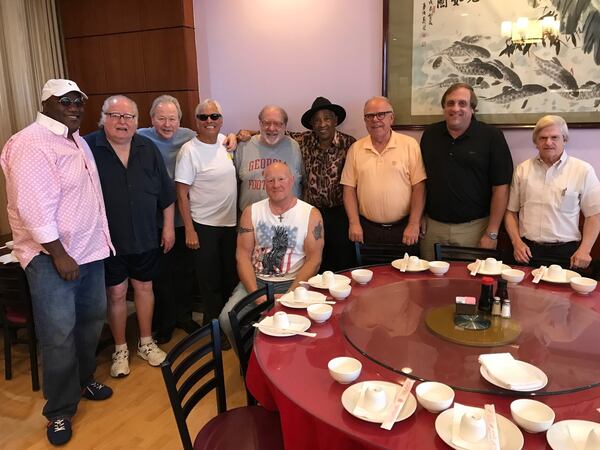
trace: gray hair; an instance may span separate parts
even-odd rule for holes
[[[139,112],[137,105],[132,99],[124,95],[114,95],[107,98],[104,102],[102,106],[100,115],[100,119],[98,123],[99,127],[103,128],[105,121],[105,113],[108,111],[110,104],[123,99],[127,101],[132,105],[134,112],[135,118],[134,120],[137,126]]]
[[[282,117],[283,121],[283,122],[286,126],[288,122],[288,115],[286,111],[281,107],[276,105],[267,105],[263,107],[259,113],[258,117],[259,121],[262,121],[262,118],[265,111],[269,109],[273,109],[279,111]]]
[[[155,114],[157,107],[161,104],[168,104],[170,103],[176,106],[179,120],[181,120],[182,116],[182,111],[180,105],[178,101],[175,97],[168,95],[164,94],[154,99],[150,109],[150,117],[153,118]]]
[[[363,109],[366,109],[367,106],[370,102],[378,100],[378,101],[382,101],[388,104],[391,111],[394,112],[393,106],[391,102],[387,97],[383,96],[376,96],[369,98],[365,103]]]
[[[199,103],[195,109],[195,113],[193,114],[197,115],[201,113],[200,112],[204,110],[204,108],[211,105],[215,107],[219,113],[219,114],[223,115],[222,109],[220,103],[213,99],[206,99]]]
[[[565,120],[561,116],[553,115],[546,115],[538,120],[533,131],[532,140],[535,145],[538,134],[545,128],[552,126],[558,126],[565,142],[567,142],[569,138],[569,133],[567,125]]]

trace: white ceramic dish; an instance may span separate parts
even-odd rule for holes
[[[356,269],[351,271],[351,275],[354,280],[358,283],[363,285],[368,283],[372,279],[373,275],[373,271],[366,269]]]
[[[448,262],[444,261],[430,261],[429,264],[429,269],[433,274],[437,276],[441,276],[448,272],[450,265]]]
[[[530,371],[532,374],[532,378],[534,377],[540,379],[540,385],[534,388],[522,389],[511,389],[505,384],[495,378],[489,374],[483,365],[480,365],[480,373],[482,377],[492,384],[501,388],[518,392],[532,392],[541,389],[547,385],[548,381],[547,375],[540,369],[535,366],[525,362],[516,360],[515,363],[519,364],[523,368]]]
[[[416,396],[419,403],[430,412],[437,413],[449,408],[453,403],[455,394],[452,388],[445,384],[437,382],[423,382],[418,385],[416,389]]]
[[[498,431],[501,450],[522,450],[524,443],[524,439],[523,435],[516,425],[502,415],[496,413],[496,418],[498,426]],[[435,424],[435,428],[438,435],[444,442],[452,448],[458,450],[465,450],[464,448],[455,446],[452,442],[452,434],[454,407],[441,413],[436,419]],[[466,450],[485,450],[489,449],[488,441],[485,440],[475,443]]]
[[[537,433],[547,431],[552,425],[555,418],[555,414],[552,408],[541,402],[530,399],[520,399],[513,401],[510,405],[511,415],[514,420],[521,428],[530,433]]]
[[[19,261],[14,257],[14,256],[12,252],[1,256],[0,257],[0,263],[4,264],[15,263]]]
[[[525,272],[522,271],[517,269],[507,269],[502,271],[501,275],[502,279],[506,280],[509,283],[519,283],[523,280],[525,276]]]
[[[420,259],[418,268],[406,268],[406,272],[419,272],[424,271],[429,269],[429,262],[425,260],[421,259]],[[392,261],[391,265],[395,268],[399,270],[403,267],[404,261],[403,263],[403,259],[398,259],[393,261]]]
[[[322,304],[316,303],[318,304],[309,305],[307,308],[307,312],[310,318],[317,323],[323,323],[331,317],[333,309],[331,305],[327,304]]]
[[[354,358],[343,356],[345,357],[338,357],[331,359],[328,363],[328,370],[333,379],[341,384],[349,384],[357,379],[362,369],[362,363],[358,360]]]
[[[289,292],[281,296],[278,300],[281,304],[287,307],[297,309],[305,309],[311,303],[322,303],[326,301],[326,295],[319,292],[313,291],[307,291],[308,297],[306,300],[299,301],[295,300],[293,292]]]
[[[548,272],[545,273],[541,280],[547,282],[553,283],[564,284],[569,283],[571,278],[576,277],[581,277],[577,272],[566,269],[564,269],[562,273],[564,275],[560,279],[552,278],[548,278]],[[534,269],[531,273],[534,278],[537,275],[540,269]]]
[[[570,284],[572,288],[577,292],[581,294],[588,294],[593,291],[594,291],[597,285],[597,281],[591,278],[583,277],[572,277],[570,280]]]
[[[336,285],[333,285],[335,286],[329,288],[329,292],[334,299],[338,300],[343,300],[349,296],[352,290],[352,286],[349,284],[340,284]]]
[[[494,271],[488,271],[484,269],[484,265],[482,262],[481,265],[478,271],[477,270],[477,275],[489,275],[493,276],[500,275],[505,270],[511,269],[511,267],[503,263],[501,269],[498,269]],[[467,267],[468,271],[471,272],[475,267],[476,264],[477,263],[473,262],[467,265]]]
[[[564,420],[555,423],[546,433],[546,438],[548,443],[553,450],[572,450],[575,448],[583,450],[588,450],[585,445],[589,434],[591,430],[600,427],[599,423],[581,420]]]
[[[352,415],[362,420],[374,423],[382,423],[385,419],[388,413],[388,408],[392,407],[392,403],[396,393],[397,389],[401,389],[399,384],[382,381],[364,381],[366,382],[357,383],[349,387],[343,392],[341,400],[344,408]],[[370,412],[364,416],[355,415],[354,411],[363,383],[367,383],[378,386],[385,391],[387,400],[387,405],[384,410],[377,412]],[[398,416],[396,422],[404,420],[412,415],[416,409],[417,401],[412,393],[409,395]]]
[[[279,337],[283,337],[294,336],[295,334],[283,331],[275,331],[272,327],[276,326],[274,325],[272,316],[267,316],[261,321],[259,323],[258,329],[263,333],[270,336]],[[302,332],[307,330],[310,328],[311,324],[310,320],[306,317],[298,315],[292,314],[287,315],[289,322],[289,328],[293,330]],[[259,327],[264,324],[268,329]]]
[[[308,283],[311,287],[319,289],[327,289],[330,287],[324,283],[321,275],[315,275],[308,280]],[[334,281],[333,285],[342,284],[350,284],[351,280],[349,277],[342,275],[338,274],[334,274]]]

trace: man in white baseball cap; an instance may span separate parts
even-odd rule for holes
[[[42,91],[42,110],[33,123],[9,139],[0,158],[0,162],[6,178],[7,208],[14,241],[14,253],[26,274],[31,295],[36,333],[42,352],[43,386],[46,403],[42,412],[48,420],[47,437],[52,445],[62,445],[69,441],[72,435],[71,420],[82,397],[91,400],[103,400],[113,395],[110,388],[93,380],[96,364],[95,353],[100,333],[106,318],[106,296],[103,260],[113,251],[97,169],[92,153],[78,132],[83,116],[86,96],[73,81],[61,79],[47,81]]]

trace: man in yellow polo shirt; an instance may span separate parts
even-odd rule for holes
[[[405,244],[410,254],[418,254],[417,242],[419,238],[420,222],[424,207],[426,175],[419,145],[415,139],[392,131],[394,114],[392,105],[386,97],[374,97],[365,102],[364,113],[365,126],[369,134],[355,142],[349,150],[341,179],[344,204],[349,221],[349,237],[352,242],[374,243]]]

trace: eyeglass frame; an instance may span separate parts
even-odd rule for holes
[[[393,113],[392,109],[387,111],[378,112],[372,113],[365,113],[363,117],[365,121],[372,121],[376,118],[379,120],[383,120],[388,114]]]
[[[262,127],[266,128],[270,126],[272,126],[279,129],[285,127],[286,125],[286,123],[282,121],[271,121],[259,120],[259,124],[260,123]]]
[[[71,107],[69,106],[74,105],[77,107],[83,107],[85,104],[85,100],[80,96],[73,99],[72,99],[67,96],[63,96],[59,98],[58,98],[57,102],[62,106],[66,108]]]
[[[126,122],[132,121],[136,118],[135,114],[124,113],[112,112],[103,112],[104,115],[110,117],[111,119],[118,120],[122,119]]]
[[[210,120],[216,121],[222,118],[223,116],[222,114],[218,113],[213,113],[209,114],[196,114],[196,119],[202,121],[202,122],[207,121],[210,116]]]

